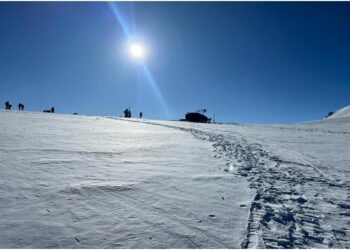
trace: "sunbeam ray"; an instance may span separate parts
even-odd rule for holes
[[[157,85],[147,66],[143,63],[140,64],[140,65],[142,72],[146,79],[149,83],[153,90],[158,100],[161,104],[166,117],[166,118],[170,118],[170,113],[167,105],[162,94]]]
[[[109,5],[115,17],[125,33],[129,36],[131,35],[131,31],[126,22],[126,21],[121,13],[121,12],[117,6],[116,7],[116,3],[110,2],[108,2]]]
[[[128,40],[132,39],[135,34],[134,31],[134,10],[132,7],[131,10],[132,14],[129,21],[127,19],[122,13],[121,9],[118,7],[119,3],[109,2],[108,3],[115,17],[119,24],[122,28]],[[163,110],[164,114],[166,118],[170,118],[170,114],[168,106],[166,103],[164,98],[158,86],[146,64],[142,61],[140,61],[139,64],[140,70],[141,68],[142,75],[154,92],[158,102],[159,102]]]

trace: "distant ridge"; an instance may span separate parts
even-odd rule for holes
[[[344,117],[350,117],[350,105],[340,109],[327,117],[327,119],[339,118]]]

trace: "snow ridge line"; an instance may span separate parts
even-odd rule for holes
[[[245,238],[241,244],[242,248],[296,248],[315,247],[319,248],[340,247],[346,247],[350,240],[347,236],[347,229],[349,221],[344,221],[344,217],[350,217],[350,205],[345,201],[350,199],[350,190],[347,184],[331,180],[324,175],[320,169],[309,161],[298,155],[298,160],[303,160],[305,164],[289,161],[284,161],[263,149],[261,144],[249,142],[242,136],[234,136],[230,133],[223,135],[196,129],[144,121],[132,121],[177,129],[192,133],[196,138],[213,142],[214,151],[218,153],[217,158],[224,158],[228,161],[227,165],[236,167],[238,175],[247,177],[250,183],[250,187],[257,190],[256,196],[251,204],[246,234]],[[321,194],[328,191],[340,193],[342,197],[335,201],[328,199]],[[338,221],[343,221],[342,226],[337,228],[327,222],[327,217],[336,217]],[[325,213],[321,208],[333,205],[332,211]]]

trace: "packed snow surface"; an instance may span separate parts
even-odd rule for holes
[[[0,248],[47,248],[245,248],[249,247],[270,248],[337,248],[350,247],[350,116],[292,125],[273,125],[197,124],[184,122],[129,119],[6,111],[0,111]]]

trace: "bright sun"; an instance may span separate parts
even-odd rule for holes
[[[132,44],[129,49],[129,51],[132,57],[139,59],[143,58],[145,54],[145,51],[143,47],[139,44]]]

